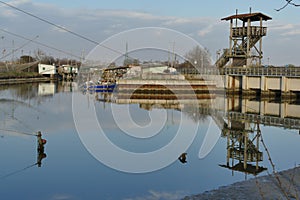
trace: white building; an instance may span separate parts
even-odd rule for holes
[[[78,67],[77,66],[67,65],[62,65],[63,69],[63,72],[66,73],[73,73],[77,74],[78,72]]]
[[[38,65],[38,73],[40,74],[47,75],[51,75],[49,76],[56,74],[56,67],[55,65],[39,64]]]

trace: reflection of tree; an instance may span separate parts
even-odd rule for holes
[[[30,84],[22,84],[10,87],[10,92],[11,90],[12,95],[18,98],[25,100],[29,99],[33,99],[33,98],[37,97],[38,91],[38,83],[34,83]]]
[[[40,104],[43,100],[47,99],[52,96],[39,96],[38,92],[39,84],[41,83],[27,83],[25,84],[21,84],[5,85],[1,85],[0,87],[0,91],[3,90],[9,90],[10,93],[12,97],[16,100],[23,101],[33,100],[37,101],[33,104]],[[55,86],[58,87],[58,85]],[[33,103],[32,101],[31,103]]]
[[[209,113],[208,114],[207,109],[204,109],[208,106],[206,105],[185,105],[183,109],[181,109],[181,113],[182,112],[188,116],[191,119],[195,122],[204,122],[206,120]]]
[[[23,84],[5,85],[1,85],[0,87],[0,91],[3,90],[9,90],[12,95],[13,96],[17,98],[22,99],[24,100],[33,98],[37,96],[38,84],[39,83],[29,83],[27,84]]]

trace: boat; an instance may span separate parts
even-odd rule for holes
[[[86,90],[97,92],[113,92],[114,88],[115,90],[116,84],[114,81],[113,83],[109,82],[104,82],[104,81],[96,83],[96,85],[94,82],[90,81],[88,82],[86,82],[83,87],[85,91]]]

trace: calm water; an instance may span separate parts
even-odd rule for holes
[[[94,104],[99,123],[109,139],[120,148],[137,153],[154,151],[161,148],[175,137],[179,125],[189,132],[191,127],[198,126],[197,134],[191,145],[187,150],[187,163],[183,164],[175,158],[173,163],[162,169],[147,173],[127,173],[112,169],[96,159],[81,141],[82,137],[76,130],[72,112],[72,91],[76,90],[72,85],[65,83],[36,83],[0,87],[0,185],[0,199],[7,199],[98,199],[180,199],[187,195],[195,194],[254,177],[253,175],[231,170],[220,166],[226,164],[227,146],[227,137],[220,137],[212,150],[206,157],[199,159],[199,151],[212,117],[203,115],[195,116],[189,112],[183,113],[179,110],[170,108],[165,110],[161,108],[146,109],[138,104],[117,104],[99,101],[95,100],[93,95],[82,95],[89,103],[82,107],[88,109]],[[261,130],[265,144],[278,171],[288,169],[298,165],[300,161],[298,153],[300,149],[300,136],[297,130],[261,125]],[[152,136],[145,140],[124,133],[124,129],[130,130],[130,126],[126,128],[128,117],[124,118],[123,131],[113,119],[123,120],[125,110],[129,110],[131,118],[138,126],[143,127],[150,123],[156,128],[155,124],[161,122],[161,118],[156,116],[164,116],[164,121],[157,134]],[[44,152],[47,156],[43,159],[40,167],[36,165],[38,156],[37,149],[37,137],[23,133],[34,133],[40,130],[47,141]],[[260,176],[273,172],[263,145],[260,144],[260,150],[263,154],[263,160],[258,164],[268,169],[258,175]],[[138,130],[142,134],[152,134],[145,129],[145,132]],[[116,112],[117,116],[112,116],[112,109]],[[157,158],[158,162],[168,158]],[[215,126],[215,132],[222,133]],[[127,162],[121,159],[117,162]],[[96,143],[101,145],[102,140]]]

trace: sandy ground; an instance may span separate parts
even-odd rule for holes
[[[210,191],[205,192],[201,194],[185,197],[184,200],[193,200],[212,199],[231,200],[256,199],[300,199],[300,166],[292,169],[269,175],[251,179],[246,181],[238,182],[228,186],[223,186],[218,189]]]

